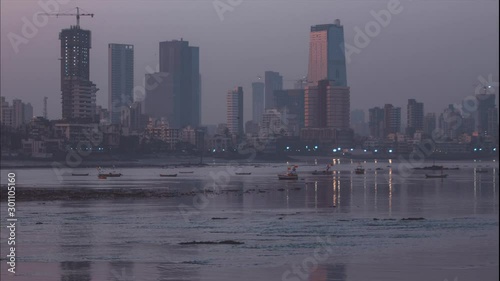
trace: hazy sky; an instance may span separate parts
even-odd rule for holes
[[[202,123],[207,124],[225,122],[226,106],[225,98],[228,90],[240,85],[244,88],[245,120],[251,118],[251,83],[266,70],[279,71],[284,77],[286,87],[291,88],[294,80],[307,74],[309,29],[311,25],[329,23],[338,17],[344,26],[346,44],[354,45],[355,28],[364,29],[374,18],[371,12],[386,10],[388,1],[367,0],[363,1],[271,0],[217,0],[220,2],[237,4],[220,16],[214,7],[214,0],[122,0],[118,1],[94,0],[79,1],[75,0],[1,0],[1,94],[11,101],[15,96],[33,104],[35,115],[41,115],[43,95],[49,98],[49,118],[60,118],[61,110],[59,46],[58,31],[75,23],[75,17],[50,18],[47,24],[39,28],[16,53],[7,35],[14,33],[22,37],[23,17],[32,23],[33,14],[44,11],[38,3],[61,1],[60,11],[66,11],[78,6],[96,15],[81,18],[81,27],[92,31],[91,67],[91,79],[100,89],[97,100],[99,105],[107,106],[107,43],[127,43],[135,45],[135,85],[141,85],[148,66],[154,70],[158,63],[158,42],[182,38],[192,45],[200,47],[200,64],[202,79]],[[457,103],[474,92],[479,76],[487,77],[493,74],[493,82],[498,81],[499,16],[497,0],[401,0],[402,13],[393,15],[389,24],[370,40],[369,44],[350,57],[351,61],[347,66],[348,84],[351,88],[351,109],[365,109],[390,102],[405,109],[408,97],[424,102],[425,112],[440,112],[449,103]]]

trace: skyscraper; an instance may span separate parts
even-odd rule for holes
[[[134,67],[134,46],[126,44],[108,44],[108,109],[110,116],[110,120],[112,124],[118,124],[120,123],[122,107],[128,107],[133,103]]]
[[[348,129],[350,126],[350,93],[348,87],[330,86],[335,82],[327,80],[318,81],[318,86],[307,86],[305,92],[305,126],[311,128],[321,128]]]
[[[164,72],[160,72],[156,73],[145,74],[146,94],[144,102],[145,104],[145,113],[154,118],[162,118],[166,119],[170,128],[178,128],[179,121],[176,115],[177,112],[175,108],[174,84],[172,80],[172,76]]]
[[[369,124],[370,136],[377,139],[385,137],[384,136],[384,116],[385,112],[383,108],[378,107],[374,107],[369,109]]]
[[[418,101],[417,103],[415,99],[410,99],[408,100],[407,109],[407,123],[406,134],[409,136],[413,136],[416,131],[421,131],[423,130],[424,116],[424,107],[423,103],[419,102]]]
[[[309,128],[328,128],[338,130],[350,130],[350,89],[347,85],[344,45],[344,38],[343,27],[338,19],[332,24],[328,24],[316,25],[311,27],[310,36],[308,78],[308,85],[305,90],[305,126]]]
[[[243,92],[242,87],[238,87],[233,90],[228,91],[227,96],[227,127],[232,135],[242,136],[244,132],[243,129]]]
[[[264,83],[260,82],[256,82],[252,83],[252,119],[254,123],[258,123],[261,121],[263,113],[264,113]]]
[[[434,113],[427,113],[424,118],[424,122],[423,129],[424,133],[428,136],[432,136],[433,131],[436,129],[437,125],[436,114]]]
[[[62,30],[59,35],[61,43],[61,81],[62,103],[62,118],[71,122],[93,122],[94,118],[92,110],[95,106],[95,94],[98,90],[95,85],[90,80],[89,72],[90,62],[91,34],[90,30],[84,30],[77,26],[71,26],[70,28]]]
[[[274,95],[274,91],[277,90],[282,90],[283,88],[283,78],[279,73],[279,72],[270,71],[266,71],[265,74],[265,109],[271,109],[275,107]]]
[[[332,86],[347,86],[346,64],[344,48],[344,31],[339,19],[336,19],[333,24],[325,24],[312,26],[310,32],[309,64],[308,69],[308,82],[315,84],[321,80],[327,80],[334,81]]]
[[[167,73],[171,77],[173,85],[174,101],[174,114],[175,118],[174,122],[170,122],[173,127],[180,128],[189,126],[194,127],[198,127],[201,122],[201,85],[199,67],[199,47],[189,46],[189,42],[181,40],[165,41],[159,43],[159,56],[160,72]]]
[[[483,135],[489,135],[489,128],[491,127],[489,124],[488,112],[495,108],[496,108],[495,103],[495,98],[496,100],[495,94],[490,94],[484,93],[476,95],[477,103],[477,109],[475,117],[476,128],[479,133]]]
[[[391,104],[385,104],[384,109],[384,137],[392,133],[399,133],[401,128],[401,108],[399,107],[395,107]]]

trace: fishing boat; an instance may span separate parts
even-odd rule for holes
[[[160,174],[160,177],[175,177],[178,175],[176,174]]]
[[[293,166],[288,166],[287,171],[286,173],[282,174],[278,174],[278,179],[281,180],[296,180],[298,179],[298,175],[295,169],[299,167],[295,165],[291,165]]]
[[[251,175],[251,172],[235,172],[236,175]]]
[[[363,174],[365,173],[365,169],[363,168],[361,164],[358,164],[357,168],[355,170],[355,174]]]
[[[101,176],[104,177],[119,177],[123,175],[120,173],[114,172],[116,171],[110,172],[104,172],[102,168],[99,167],[98,170],[98,177],[101,178]]]
[[[72,173],[72,176],[87,176],[90,174],[88,173]]]

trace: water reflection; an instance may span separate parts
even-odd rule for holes
[[[347,280],[347,274],[346,265],[342,263],[337,263],[333,264],[327,264],[319,265],[316,270],[312,271],[309,276],[308,281],[343,281]]]
[[[92,280],[91,275],[91,262],[87,261],[76,262],[70,261],[60,262],[61,277],[60,281],[88,281]]]

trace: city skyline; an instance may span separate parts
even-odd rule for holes
[[[371,40],[370,44],[359,53],[352,54],[346,74],[350,77],[351,97],[351,107],[366,110],[374,105],[378,100],[404,107],[408,98],[415,98],[426,104],[426,112],[439,112],[449,103],[457,103],[474,92],[479,77],[486,79],[492,74],[493,82],[498,81],[497,58],[498,35],[494,27],[477,15],[492,10],[487,8],[499,4],[486,1],[478,4],[462,3],[451,5],[447,19],[443,25],[436,26],[437,15],[430,14],[428,20],[415,25],[417,11],[428,11],[426,5],[402,2],[403,12],[392,17],[392,21],[403,20],[405,29],[400,29],[400,25],[392,23],[382,29],[379,35]],[[154,34],[156,27],[146,34],[134,33],[97,27],[106,16],[106,2],[101,7],[89,2],[81,6],[97,15],[93,18],[82,18],[81,27],[93,31],[91,79],[101,90],[97,94],[97,104],[106,107],[107,90],[106,60],[102,58],[107,54],[106,44],[124,42],[136,45],[138,62],[135,68],[135,86],[140,86],[148,68],[156,71],[158,58],[157,45],[159,41],[185,38],[202,49],[200,56],[201,73],[203,77],[202,124],[215,124],[225,121],[224,111],[217,107],[224,101],[226,89],[241,84],[249,102],[252,83],[267,70],[271,69],[284,75],[284,89],[292,89],[294,81],[304,76],[307,71],[308,43],[310,26],[325,23],[333,23],[335,16],[321,10],[325,8],[353,9],[349,3],[307,5],[303,3],[289,4],[291,10],[306,7],[304,19],[290,24],[290,31],[272,27],[250,37],[254,40],[275,33],[267,42],[268,49],[233,48],[233,40],[216,36],[206,36],[187,28],[194,23],[179,20],[178,29]],[[49,96],[49,118],[56,119],[60,116],[60,101],[53,78],[59,73],[57,62],[58,55],[49,47],[59,43],[55,40],[60,30],[74,24],[74,17],[49,18],[49,24],[40,30],[27,44],[19,45],[19,53],[15,54],[8,39],[2,40],[2,95],[10,99],[16,96],[35,105],[40,104],[44,96]],[[253,2],[239,7],[221,22],[210,5],[201,9],[209,27],[213,26],[218,33],[231,34],[241,39],[229,26],[241,26],[242,22],[235,13],[248,20],[248,14],[257,9],[258,3]],[[2,35],[11,32],[20,33],[21,19],[24,14],[28,19],[40,6],[2,1],[3,15]],[[26,75],[39,86],[37,90],[31,89],[29,85],[20,85],[12,80],[13,70],[21,68],[33,54],[33,47],[43,56],[35,59],[43,62],[47,69],[44,73],[32,75],[30,69]],[[374,3],[362,13],[356,13],[358,17],[347,15],[340,16],[345,30],[346,44],[353,44],[356,28],[362,28],[374,19],[368,10],[379,11],[387,5]],[[425,60],[419,60],[420,54],[415,48],[403,48],[404,42],[395,41],[390,33],[395,32],[404,38],[416,35],[417,31],[427,27],[428,33],[417,36],[434,36],[433,46],[440,46],[439,50],[422,44],[421,51],[427,55]],[[476,16],[478,20],[467,22],[469,30],[482,30],[481,45],[471,31],[471,40],[463,41],[450,27],[463,21],[463,14],[468,18]],[[373,75],[374,65],[380,65],[384,59],[384,76]],[[454,73],[458,66],[453,59],[459,57],[468,67],[463,71]],[[391,56],[377,56],[384,44],[391,47]],[[182,13],[182,5],[155,3],[162,7],[169,7]],[[246,102],[244,121],[251,119],[251,104]],[[435,34],[446,34],[450,43],[442,42]],[[410,55],[415,58],[412,68],[405,67]],[[439,64],[448,63],[449,69],[439,71]],[[246,66],[233,72],[231,65],[242,65]],[[41,115],[41,107],[35,106],[35,115]],[[249,40],[243,40],[244,46],[253,46]],[[287,38],[288,31],[294,33],[293,38]],[[263,11],[265,19],[269,17],[269,11]],[[470,57],[463,54],[468,50],[472,50]],[[221,54],[228,59],[221,64]],[[145,9],[135,11],[138,17]],[[397,82],[405,77],[405,84]],[[46,47],[39,51],[40,44]],[[74,6],[79,5],[79,1],[75,1]],[[429,54],[429,47],[434,51]],[[269,7],[279,4],[271,3]],[[157,23],[159,18],[151,21]]]

